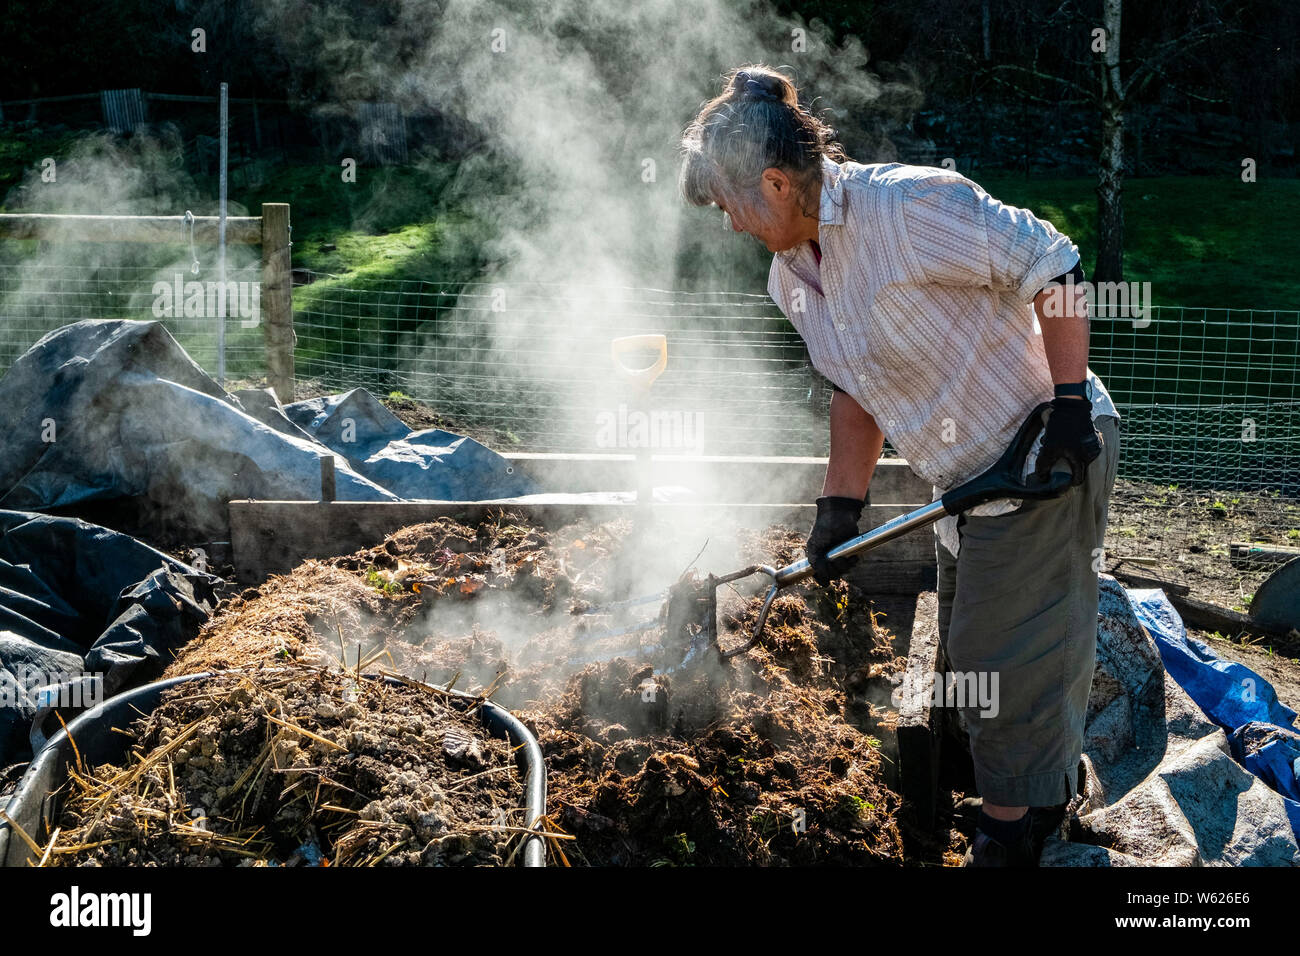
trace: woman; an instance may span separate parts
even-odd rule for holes
[[[939,494],[984,471],[998,459],[1031,409],[1049,399],[1053,408],[1030,466],[1039,474],[1069,469],[1075,481],[1065,496],[1051,501],[994,501],[936,524],[940,637],[951,671],[999,692],[993,706],[958,700],[967,722],[981,806],[967,865],[1035,866],[1042,838],[1077,791],[1084,721],[1095,659],[1099,572],[1108,504],[1118,459],[1118,412],[1100,381],[1087,368],[1088,320],[1078,248],[1048,222],[991,198],[978,185],[950,170],[893,163],[862,165],[847,160],[828,127],[801,104],[791,80],[766,66],[737,69],[684,133],[680,186],[687,202],[717,206],[738,230],[754,235],[773,253],[768,292],[803,337],[814,365],[835,387],[830,409],[830,458],[806,553],[823,585],[848,567],[825,557],[834,546],[854,536],[885,438]]]

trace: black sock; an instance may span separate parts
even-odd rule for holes
[[[1027,811],[1018,820],[1008,821],[994,819],[981,810],[978,818],[977,827],[988,836],[1005,846],[1011,846],[1023,838],[1029,823],[1029,815]]]

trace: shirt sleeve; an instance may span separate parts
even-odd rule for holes
[[[1027,210],[999,202],[972,181],[958,175],[936,173],[910,182],[901,196],[901,223],[917,280],[943,285],[978,285],[1014,293],[1027,304],[1050,280],[1069,271],[1080,259],[1077,247],[1051,224]]]

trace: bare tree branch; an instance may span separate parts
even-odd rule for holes
[[[1162,70],[1167,63],[1211,39],[1226,35],[1219,24],[1208,24],[1194,29],[1178,37],[1159,45],[1151,54],[1144,56],[1141,62],[1118,90],[1122,98],[1127,99],[1130,94],[1145,87],[1152,77]]]
[[[1000,64],[989,69],[988,73],[993,74],[999,71],[1014,71],[1026,74],[1044,80],[1070,87],[1087,96],[1091,96],[1091,91],[1085,86],[1067,78],[1050,74],[1034,69],[1014,64]]]
[[[1030,100],[1047,106],[1068,105],[1090,105],[1095,103],[1095,97],[1085,98],[1071,98],[1067,99],[1042,97],[1029,92],[1019,85],[1002,77],[994,76],[990,78],[995,82]]]
[[[1217,104],[1227,104],[1234,101],[1222,98],[1206,96],[1184,89],[1169,81],[1168,88],[1174,92],[1192,99],[1198,100],[1202,102]]]

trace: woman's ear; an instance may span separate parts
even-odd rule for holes
[[[785,171],[775,167],[770,167],[763,171],[762,180],[763,190],[770,200],[782,202],[788,202],[793,196],[793,183]]]

